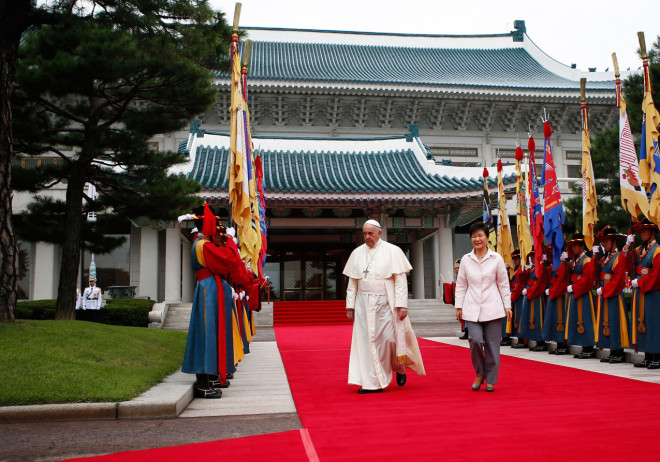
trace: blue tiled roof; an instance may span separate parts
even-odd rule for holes
[[[358,83],[465,86],[475,86],[534,89],[579,89],[579,81],[567,79],[546,69],[522,47],[495,49],[461,49],[405,47],[312,43],[301,43],[254,41],[250,65],[250,79],[253,83],[261,79],[289,81],[348,82]],[[588,82],[588,89],[613,91],[615,87],[614,81]]]
[[[438,194],[438,198],[447,193],[473,193],[482,191],[481,178],[460,178],[428,173],[420,164],[412,149],[370,153],[352,152],[307,152],[271,151],[261,149],[261,154],[264,176],[264,189],[267,195],[274,192],[280,193],[355,194]],[[197,181],[208,191],[226,191],[228,187],[228,171],[229,149],[225,147],[213,147],[201,145],[197,147],[194,164],[188,177]],[[510,175],[505,178],[505,183],[509,184],[515,181],[515,175]],[[490,177],[489,183],[493,188],[497,183]]]

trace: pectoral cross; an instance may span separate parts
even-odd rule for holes
[[[363,270],[364,276],[365,280],[366,279],[369,272],[369,269],[367,268],[365,268],[364,272]]]

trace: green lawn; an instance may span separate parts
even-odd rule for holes
[[[84,402],[113,402],[129,400],[139,395],[179,368],[183,359],[187,335],[183,332],[133,327],[125,327],[78,321],[49,321],[17,320],[15,325],[0,324],[0,406],[16,405]]]

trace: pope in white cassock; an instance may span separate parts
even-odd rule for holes
[[[402,387],[406,382],[405,368],[409,367],[419,375],[426,375],[417,340],[407,315],[408,292],[406,275],[412,268],[402,250],[398,247],[380,239],[382,231],[379,223],[374,220],[368,220],[363,227],[365,243],[354,250],[351,254],[343,272],[349,279],[346,298],[347,316],[354,321],[349,366],[348,383],[360,386],[358,394],[380,392],[389,385],[395,372],[397,376],[397,384]]]

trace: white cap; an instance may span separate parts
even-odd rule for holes
[[[376,227],[380,229],[381,229],[381,225],[377,221],[373,219],[370,219],[365,222],[365,225],[371,225]]]

